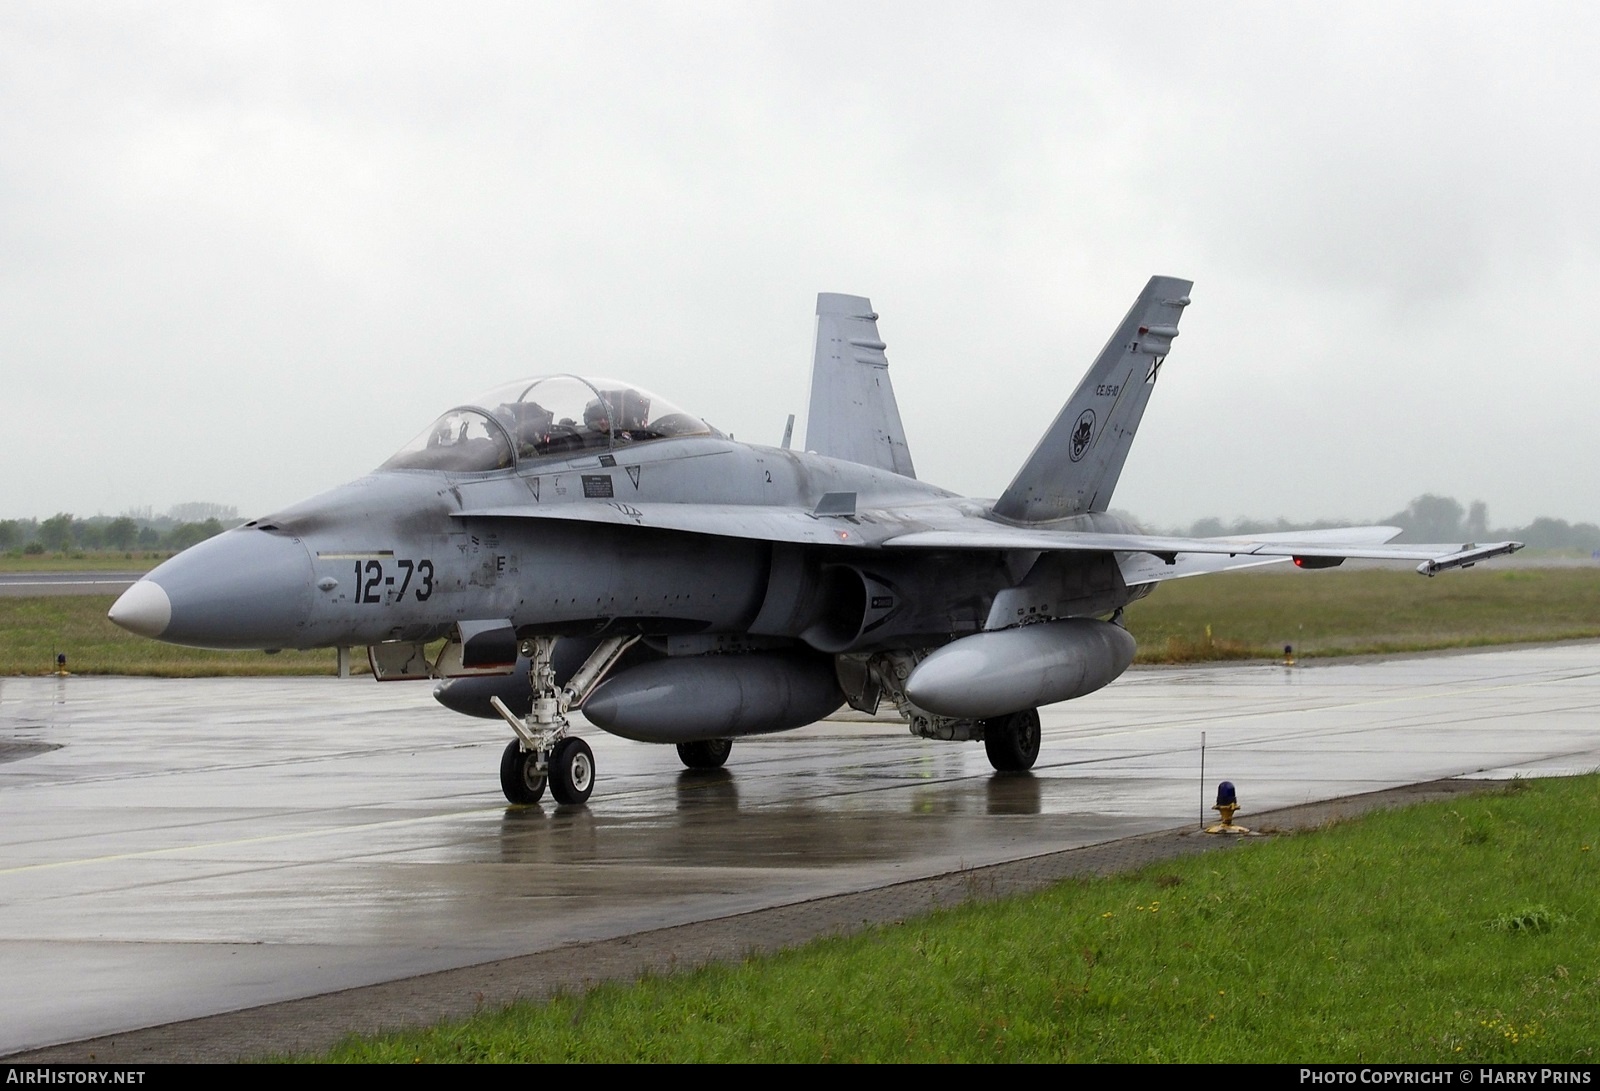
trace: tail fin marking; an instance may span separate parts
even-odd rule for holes
[[[1034,451],[992,510],[997,516],[1019,522],[1041,522],[1106,510],[1161,368],[1178,332],[1178,320],[1189,301],[1190,281],[1160,276],[1151,278]]]

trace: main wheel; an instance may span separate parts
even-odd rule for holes
[[[581,738],[569,736],[557,744],[550,757],[548,769],[552,795],[559,804],[583,804],[589,799],[594,787],[595,769],[592,750]]]
[[[542,798],[546,787],[546,776],[538,771],[536,753],[525,751],[518,740],[513,739],[503,753],[500,768],[500,778],[503,791],[508,801],[514,804],[535,804]]]
[[[1040,720],[1036,709],[1026,709],[1016,713],[984,721],[984,742],[987,755],[994,769],[1001,771],[1025,771],[1031,768],[1037,759],[1041,742]]]
[[[681,761],[688,769],[707,770],[721,768],[725,763],[731,751],[732,739],[713,739],[677,744],[677,751]]]

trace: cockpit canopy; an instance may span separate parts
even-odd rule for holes
[[[492,390],[467,405],[450,410],[382,465],[381,469],[421,469],[460,472],[485,472],[511,467],[520,461],[549,457],[567,457],[586,450],[602,452],[645,441],[675,437],[718,434],[708,424],[645,390],[609,379],[560,375],[518,381]]]

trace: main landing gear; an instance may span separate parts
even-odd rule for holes
[[[681,761],[687,768],[695,770],[711,770],[721,768],[726,761],[731,751],[732,739],[714,739],[676,744],[677,751]]]
[[[1037,708],[1027,708],[1005,715],[982,719],[938,715],[917,707],[905,693],[905,684],[925,654],[912,651],[879,652],[865,658],[845,655],[837,657],[839,677],[850,706],[869,713],[876,710],[883,696],[892,701],[908,724],[912,734],[927,739],[963,742],[982,740],[991,765],[997,772],[1025,772],[1033,767],[1041,749],[1041,727]]]
[[[1038,756],[1041,743],[1041,728],[1037,709],[1026,709],[1004,716],[982,721],[984,743],[987,755],[994,769],[1003,772],[1019,772],[1031,769]]]
[[[571,734],[566,714],[572,706],[580,704],[638,637],[612,637],[602,642],[564,686],[557,687],[551,657],[556,637],[537,637],[523,641],[519,651],[531,660],[530,674],[534,697],[528,717],[514,715],[499,697],[491,697],[491,704],[516,734],[501,756],[500,775],[502,790],[512,804],[534,804],[542,798],[547,785],[556,803],[568,805],[583,804],[591,797],[596,779],[593,752],[584,740]]]

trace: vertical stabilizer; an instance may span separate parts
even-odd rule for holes
[[[884,342],[878,336],[876,318],[868,298],[821,292],[817,302],[817,328],[805,448],[819,454],[884,469],[912,478],[916,477],[890,380]]]
[[[1172,343],[1184,307],[1188,306],[1192,281],[1153,276],[1030,457],[993,509],[995,515],[1020,522],[1040,522],[1107,509],[1136,431]]]

